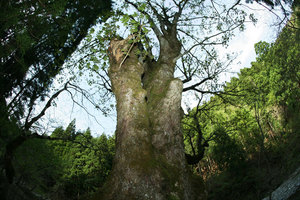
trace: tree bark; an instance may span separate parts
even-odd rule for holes
[[[103,189],[102,193],[98,199],[110,200],[133,199],[153,199],[157,200],[172,199],[188,200],[205,199],[205,194],[203,185],[201,179],[192,176],[188,168],[185,158],[183,140],[180,128],[181,117],[181,107],[182,81],[173,77],[175,64],[171,58],[177,55],[171,50],[181,49],[168,46],[167,40],[164,46],[170,52],[162,56],[156,61],[151,61],[139,62],[139,56],[137,55],[138,45],[134,43],[128,43],[133,36],[132,34],[129,38],[122,40],[112,40],[109,49],[110,64],[109,75],[112,85],[112,89],[115,94],[117,105],[116,153],[112,172],[110,177]]]
[[[262,200],[285,200],[289,199],[293,195],[300,191],[300,168],[299,168],[285,181],[275,190],[267,197],[266,197]]]

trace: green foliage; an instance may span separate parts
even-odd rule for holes
[[[104,134],[99,137],[93,138],[89,129],[84,132],[75,131],[75,121],[73,120],[65,130],[61,127],[56,128],[51,135],[51,140],[34,139],[28,140],[20,147],[16,151],[13,162],[15,169],[17,182],[11,185],[7,185],[5,179],[1,174],[0,194],[8,199],[15,200],[21,199],[23,200],[47,198],[58,200],[61,199],[84,199],[89,197],[103,185],[109,174],[112,167],[112,163],[115,149],[114,137],[108,137]]]
[[[32,91],[42,92],[46,90],[49,86],[53,77],[59,72],[64,61],[70,56],[87,33],[88,29],[96,20],[99,16],[99,14],[103,15],[110,10],[110,1],[101,2],[79,1],[58,0],[52,1],[28,1],[24,2],[10,1],[5,1],[1,2],[1,13],[0,17],[1,25],[1,39],[4,45],[0,52],[1,62],[1,89],[0,94],[6,97],[10,96],[13,89],[23,88],[25,83],[26,87],[24,93],[32,94]],[[23,101],[28,97],[24,94]],[[29,79],[34,76],[33,80]]]
[[[209,199],[262,199],[269,192],[275,189],[299,164],[299,141],[300,99],[300,65],[299,61],[300,51],[300,45],[297,39],[299,29],[285,27],[274,44],[260,42],[255,45],[257,56],[256,61],[252,63],[251,68],[242,69],[237,78],[233,78],[224,88],[224,92],[197,108],[203,114],[197,115],[198,123],[201,128],[203,139],[210,141],[210,145],[199,165],[204,176],[209,190]],[[191,134],[195,138],[193,133],[195,124],[194,114],[195,107],[183,121],[184,134]],[[189,144],[187,136],[184,143]],[[189,145],[186,152],[191,152]]]
[[[227,134],[225,129],[221,127],[219,127],[214,131],[215,137],[214,143],[216,143],[212,146],[211,151],[212,157],[218,166],[220,170],[224,170],[226,169],[230,170],[235,171],[243,165],[243,161],[245,160],[245,154],[242,148],[236,143],[234,138],[231,137]]]
[[[56,184],[56,188],[57,194],[56,199],[76,199],[78,196],[85,197],[92,195],[97,189],[103,185],[111,169],[114,152],[114,138],[103,135],[97,138],[93,138],[89,129],[83,133],[77,132],[74,134],[75,128],[69,128],[73,126],[71,123],[63,133],[68,135],[72,140],[68,142],[58,141],[51,142],[51,146],[54,150],[55,154],[61,159],[62,165],[60,182]],[[55,131],[51,136],[55,137]]]
[[[11,161],[17,148],[34,135],[30,130],[33,123],[28,123],[34,116],[34,111],[41,109],[36,109],[36,105],[47,98],[56,75],[62,71],[64,62],[70,57],[84,37],[86,36],[89,28],[97,21],[102,22],[109,13],[111,6],[111,0],[100,1],[76,0],[42,0],[38,1],[30,0],[25,1],[1,1],[0,6],[0,37],[1,41],[0,58],[0,124],[1,122],[0,131],[0,169],[5,169],[2,173],[10,174],[9,182],[13,182],[14,171],[11,165]],[[40,119],[41,115],[35,119]],[[12,173],[7,173],[9,169]]]

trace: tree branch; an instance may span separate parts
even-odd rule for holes
[[[67,84],[68,86],[69,82],[67,82],[64,87],[64,88],[58,91],[53,95],[50,98],[40,113],[35,117],[30,120],[32,121],[26,121],[24,127],[26,131],[28,131],[32,125],[34,123],[38,120],[43,116],[44,116],[46,111],[51,105],[51,104],[55,98],[57,98],[60,93],[66,90],[67,90]]]
[[[183,92],[185,92],[191,90],[195,90],[196,88],[197,87],[209,80],[213,80],[214,77],[210,76],[210,77],[205,78],[199,82],[191,86],[184,88],[183,87]]]
[[[239,24],[235,26],[231,26],[227,29],[223,31],[221,31],[215,34],[208,37],[207,37],[201,41],[193,45],[188,49],[184,52],[180,54],[180,55],[175,58],[177,60],[181,57],[189,53],[190,51],[191,53],[191,50],[198,46],[200,46],[206,43],[203,43],[210,39],[218,36],[225,33],[233,30],[241,26],[241,24]]]
[[[141,13],[145,15],[148,19],[150,24],[150,26],[158,38],[162,36],[162,34],[158,27],[155,25],[154,21],[150,15],[146,12],[143,10],[139,9],[139,7],[134,3],[128,0],[125,0],[125,2],[131,5],[137,10]]]

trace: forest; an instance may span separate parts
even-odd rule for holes
[[[127,0],[116,2],[109,0],[28,0],[12,1],[0,2],[1,41],[0,60],[0,199],[9,200],[126,200],[267,200],[300,200],[300,52],[300,2],[285,0],[222,1],[214,0],[149,0],[139,1]],[[257,17],[249,12],[254,5],[278,17],[276,41],[269,43],[262,41],[255,44],[256,58],[248,68],[243,68],[227,82],[220,83],[221,75],[229,69],[236,57],[228,54],[225,59],[220,57],[219,48],[228,46],[235,36],[244,31],[246,23],[257,23]],[[64,93],[69,94],[73,102],[89,114],[91,108],[104,115],[116,111],[117,123],[114,135],[92,131],[88,126],[84,131],[76,127],[77,119],[73,119],[67,127],[55,126],[47,116],[49,109],[55,107],[58,97]],[[182,104],[184,95],[193,95],[197,105],[183,111]],[[85,106],[84,101],[90,102],[91,107]],[[274,11],[281,12],[280,18]]]

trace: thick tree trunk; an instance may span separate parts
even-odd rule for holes
[[[110,178],[103,189],[103,193],[101,198],[107,200],[112,199],[116,200],[151,199],[159,200],[172,199],[189,200],[200,199],[204,199],[205,193],[201,180],[194,178],[191,174],[186,163],[183,142],[183,138],[180,130],[182,82],[180,80],[173,78],[174,68],[175,64],[166,56],[156,61],[140,63],[137,54],[137,44],[129,44],[128,39],[124,40],[112,40],[109,51],[110,61],[109,75],[112,83],[112,88],[116,97],[117,105],[116,154],[112,173]],[[166,62],[168,59],[170,63]]]

